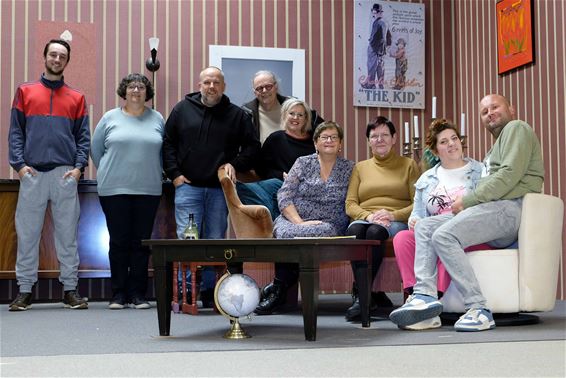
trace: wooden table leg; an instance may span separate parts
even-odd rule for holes
[[[169,300],[172,294],[172,263],[166,263],[165,266],[156,266],[154,263],[154,278],[158,318],[159,330],[160,336],[170,336],[171,310],[171,304]]]
[[[369,312],[370,306],[369,307],[371,293],[370,282],[369,284],[371,272],[366,261],[357,261],[354,265],[354,277],[358,287],[359,293],[359,297],[361,313],[361,319],[362,327],[370,327],[370,316]]]
[[[300,282],[302,306],[304,326],[305,338],[308,341],[316,341],[317,317],[319,285],[319,269],[308,269],[300,268]]]

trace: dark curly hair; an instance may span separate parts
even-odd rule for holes
[[[436,119],[430,124],[429,128],[428,133],[425,140],[425,145],[432,151],[436,153],[437,151],[437,147],[438,135],[443,131],[449,129],[455,132],[459,139],[461,139],[460,133],[454,124],[450,120],[444,119]]]
[[[369,135],[371,131],[382,125],[386,125],[389,129],[391,136],[394,136],[396,132],[395,125],[387,118],[383,116],[377,116],[372,122],[367,125],[366,132],[366,138],[370,139],[369,138]]]
[[[153,87],[151,83],[147,77],[141,74],[137,73],[131,73],[122,79],[120,83],[116,92],[122,99],[126,99],[126,93],[127,87],[130,83],[134,82],[138,82],[144,84],[146,88],[146,96],[145,101],[148,101],[154,97],[154,91]]]

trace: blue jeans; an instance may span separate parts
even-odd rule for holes
[[[199,235],[200,239],[224,239],[226,236],[228,211],[223,192],[221,188],[207,187],[198,187],[187,184],[183,184],[175,188],[175,207],[176,229],[178,238],[182,238],[183,231],[188,223],[189,214],[193,214],[198,227]],[[215,284],[215,272],[212,266],[203,268],[203,279],[202,288],[206,289],[213,288]]]
[[[227,220],[228,212],[223,192],[221,188],[209,187],[198,187],[187,184],[183,184],[175,188],[175,214],[177,235],[181,240],[184,229],[188,223],[189,214],[194,214],[194,219],[197,224],[200,239],[225,239],[227,228]]]
[[[277,193],[284,181],[274,178],[273,179],[263,180],[257,182],[245,183],[237,182],[236,187],[238,195],[242,203],[248,205],[262,205],[267,207],[272,216],[272,220],[275,220],[280,214],[277,199]]]
[[[455,216],[451,214],[446,214],[425,218],[418,221],[415,228],[415,240],[416,244],[415,259],[415,268],[416,282],[413,292],[437,297],[437,256],[441,260],[455,285],[462,295],[466,308],[485,308],[486,302],[468,258],[464,252],[464,248],[483,243],[488,243],[494,247],[502,248],[509,245],[517,239],[522,209],[522,198],[513,200],[501,200],[484,203],[466,209]]]

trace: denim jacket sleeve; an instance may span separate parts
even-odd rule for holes
[[[470,169],[467,176],[468,180],[466,188],[468,192],[475,189],[481,177],[483,166],[484,165],[480,162],[470,158],[464,159],[472,164],[470,164]]]
[[[413,218],[420,219],[430,216],[427,210],[427,201],[430,191],[438,185],[438,179],[436,174],[437,164],[436,166],[424,172],[420,177],[415,184],[415,194],[413,204],[413,210],[409,218],[409,219]]]
[[[423,173],[415,185],[415,193],[413,210],[409,219],[414,218],[421,219],[431,215],[427,209],[427,203],[430,193],[438,184],[437,170],[440,164],[437,165]],[[466,188],[468,192],[475,189],[480,179],[483,166],[482,163],[470,158],[466,158],[465,160],[470,163],[470,168],[467,173],[467,183]]]

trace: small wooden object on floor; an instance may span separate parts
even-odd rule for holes
[[[179,262],[173,264],[173,291],[172,310],[176,313],[182,312],[186,314],[197,315],[198,311],[197,301],[200,285],[197,285],[197,271],[199,267],[206,266],[215,266],[216,274],[216,281],[226,272],[226,264],[222,262]],[[190,304],[187,300],[186,280],[183,279],[182,284],[182,300],[180,305],[178,302],[178,270],[181,269],[181,277],[186,277],[186,271],[188,267],[191,273],[191,293]]]

